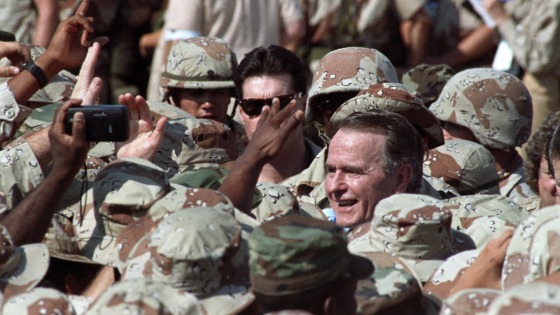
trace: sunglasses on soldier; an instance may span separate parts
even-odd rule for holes
[[[243,109],[244,113],[251,117],[255,117],[260,115],[264,106],[267,105],[271,106],[274,98],[278,98],[280,105],[280,109],[282,109],[288,105],[292,100],[301,98],[303,94],[302,92],[290,95],[282,95],[276,96],[272,98],[262,99],[239,99],[237,102],[239,106]]]

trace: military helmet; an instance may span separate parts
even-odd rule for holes
[[[341,92],[357,92],[362,89],[366,89],[375,84],[387,82],[399,82],[394,66],[388,58],[380,52],[374,49],[359,47],[349,47],[336,50],[329,53],[322,58],[314,74],[311,87],[309,91],[306,110],[306,121],[311,122],[316,121],[320,123],[318,110],[315,105],[319,95]]]
[[[420,64],[404,73],[402,76],[402,83],[418,91],[422,96],[425,105],[429,107],[439,96],[443,88],[447,82],[456,72],[450,67],[444,64],[432,65],[424,64]]]
[[[516,77],[510,74],[490,68],[475,68],[462,71],[453,76],[444,87],[440,96],[432,105],[430,109],[440,120],[468,128],[479,142],[486,147],[503,150],[511,150],[527,141],[530,134],[532,115],[532,104],[531,97],[525,85]]]
[[[168,88],[203,89],[234,88],[233,74],[237,65],[237,59],[235,54],[227,43],[223,40],[219,38],[207,37],[197,37],[177,42],[171,47],[160,83],[164,93],[168,92]]]

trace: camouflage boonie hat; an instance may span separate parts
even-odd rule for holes
[[[47,247],[42,244],[29,244],[16,247],[13,242],[8,230],[0,224],[0,302],[20,293],[33,289],[43,278],[47,272],[49,265],[49,255]]]
[[[163,283],[144,279],[133,279],[131,280],[122,280],[113,284],[101,294],[85,313],[86,315],[135,314],[176,315],[197,315],[206,314],[195,297],[191,294],[175,288]]]
[[[439,98],[429,107],[438,119],[464,127],[471,131],[479,142],[486,147],[503,150],[511,150],[527,141],[530,135],[532,115],[532,103],[530,94],[523,82],[513,75],[490,68],[475,68],[462,71],[453,76],[446,84]]]
[[[299,214],[299,204],[294,195],[290,192],[288,188],[282,185],[271,183],[258,183],[256,188],[261,194],[260,202],[250,210],[251,212],[259,222],[269,221],[286,215]]]
[[[28,100],[28,102],[51,103],[64,102],[70,98],[77,80],[77,76],[68,71],[62,70],[49,80],[48,84],[44,87],[36,91]],[[47,50],[39,45],[28,45],[30,48],[31,59],[35,60]],[[2,58],[0,61],[0,66],[6,66],[11,65],[11,62],[6,58]],[[0,83],[5,82],[11,78],[8,77],[6,78],[0,78]]]
[[[163,141],[153,160],[155,164],[170,172],[171,177],[176,173],[206,167],[217,167],[221,164],[237,158],[235,143],[235,137],[231,129],[226,125],[213,120],[203,119],[199,119],[185,113],[184,118],[169,120],[167,124]]]
[[[443,302],[440,314],[443,315],[470,315],[474,314],[481,315],[487,314],[489,308],[493,300],[494,300],[503,293],[500,290],[490,289],[474,288],[476,289],[468,289],[462,290],[454,294],[445,300]]]
[[[451,228],[451,213],[444,203],[432,197],[415,194],[396,194],[380,201],[375,208],[371,228],[369,233],[350,242],[348,246],[352,252],[379,251],[391,253],[402,258],[412,266],[421,281],[425,282],[439,265],[447,258],[461,251],[475,248],[473,241],[467,236]]]
[[[16,314],[27,315],[46,314],[69,315],[73,315],[77,314],[67,295],[57,290],[50,288],[37,287],[30,291],[22,293],[12,297],[3,304],[2,311],[3,314]]]
[[[487,315],[500,315],[523,314],[560,314],[560,286],[550,283],[537,281],[512,288],[494,299],[488,310]]]
[[[529,216],[529,212],[517,204],[507,197],[499,195],[471,195],[452,198],[447,200],[447,206],[451,211],[453,215],[452,224],[452,228],[459,230],[470,236],[476,244],[478,249],[484,247],[488,241],[497,237],[503,233],[506,229],[514,229],[524,220]]]
[[[167,173],[154,164],[144,159],[136,158],[127,158],[112,162],[100,171],[96,176],[93,189],[88,191],[82,198],[86,210],[80,213],[75,214],[74,225],[74,235],[78,238],[80,251],[85,256],[95,262],[106,265],[113,265],[116,259],[115,250],[116,239],[126,226],[146,215],[149,208],[158,200],[172,190]]]
[[[450,67],[444,64],[432,65],[424,64],[420,64],[405,72],[402,76],[402,83],[414,89],[422,96],[425,106],[429,107],[439,96],[443,88],[447,82],[456,72]]]
[[[174,190],[170,192],[151,206],[146,215],[126,226],[116,239],[116,254],[118,258],[116,262],[116,266],[122,274],[123,273],[132,250],[141,238],[155,230],[157,224],[170,214],[177,211],[200,207],[212,207],[233,216],[235,209],[231,202],[226,196],[219,192],[214,190],[203,188],[188,188],[180,186],[173,186]]]
[[[420,95],[412,89],[400,83],[381,83],[362,90],[354,97],[342,104],[331,117],[331,127],[334,131],[338,130],[338,126],[349,116],[355,112],[366,112],[372,109],[381,109],[400,114],[404,117],[414,126],[427,135],[428,139],[428,147],[433,148],[444,144],[443,131],[439,121],[424,105]]]
[[[560,223],[560,206],[557,205],[533,211],[517,228],[514,233],[507,250],[505,259],[502,270],[502,286],[505,291],[516,285],[530,282],[553,273],[560,271],[560,253],[556,248],[560,241],[560,232],[557,230]]]
[[[443,145],[428,151],[428,156],[424,159],[423,166],[423,173],[432,177],[440,178],[448,184],[456,189],[459,194],[464,195],[470,195],[479,193],[488,194],[499,194],[499,185],[500,179],[496,170],[495,157],[483,146],[475,142],[459,139],[447,140]]]
[[[237,223],[232,214],[211,207],[197,207],[182,211],[178,211],[170,214],[158,224],[153,232],[141,239],[130,253],[128,263],[124,275],[124,279],[138,278],[145,278],[166,283],[175,287],[194,294],[211,314],[221,314],[225,310],[235,313],[247,307],[254,299],[253,295],[248,292],[249,288],[246,247],[243,247],[241,226]]]
[[[446,259],[433,273],[424,286],[424,289],[426,293],[434,295],[441,299],[445,299],[449,297],[450,291],[455,285],[456,282],[464,271],[471,266],[480,253],[478,249],[474,249],[461,252]]]
[[[330,222],[302,216],[292,215],[282,217],[262,224],[254,229],[249,238],[249,264],[252,287],[254,292],[269,296],[285,296],[308,291],[322,286],[342,277],[348,276],[358,279],[367,278],[373,271],[373,264],[366,258],[350,254],[347,248],[347,240],[342,227]]]
[[[164,88],[204,89],[234,88],[233,74],[237,66],[237,59],[235,54],[229,45],[223,39],[212,37],[196,37],[177,42],[171,47],[164,70],[161,76],[161,86]]]
[[[375,84],[386,82],[399,82],[395,68],[389,59],[380,52],[372,48],[356,47],[346,47],[330,52],[321,59],[314,74],[308,96],[305,117],[308,122],[318,122],[322,125],[321,114],[317,110],[315,103],[318,95],[342,92],[357,92],[362,89],[366,89]]]

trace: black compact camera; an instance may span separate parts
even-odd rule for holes
[[[86,122],[86,137],[88,141],[99,142],[105,141],[120,142],[128,140],[129,134],[129,112],[127,107],[123,105],[93,105],[87,106],[72,107],[68,109],[65,119],[65,132],[72,135],[72,129],[73,117],[76,112],[80,112],[84,113]]]

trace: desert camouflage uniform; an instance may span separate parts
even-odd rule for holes
[[[91,306],[85,314],[90,315],[98,315],[105,314],[109,315],[132,314],[184,315],[194,315],[211,314],[204,311],[201,305],[193,295],[184,291],[176,289],[164,283],[143,279],[134,279],[132,280],[122,280],[115,283],[102,293]]]
[[[496,169],[495,160],[492,154],[481,145],[471,141],[456,139],[458,140],[449,140],[443,145],[429,151],[427,156],[423,164],[423,171],[424,175],[442,179],[446,183],[453,187],[460,195],[468,195],[480,193],[485,194],[499,194],[499,179]]]
[[[24,315],[47,314],[70,315],[75,315],[77,314],[67,295],[57,290],[50,288],[37,287],[30,291],[16,295],[5,302],[2,308],[2,314],[19,314]]]
[[[545,276],[560,270],[560,253],[555,249],[560,240],[560,235],[558,232],[558,224],[560,221],[560,217],[558,216],[559,206],[552,206],[534,211],[519,225],[515,231],[508,247],[502,271],[502,285],[503,289],[507,290],[518,284],[528,283]]]
[[[453,315],[487,314],[488,309],[492,301],[498,297],[503,292],[493,289],[489,289],[476,288],[472,289],[467,289],[459,291],[448,298],[443,302],[440,314]]]
[[[341,227],[331,222],[293,215],[266,222],[256,228],[249,236],[249,264],[252,287],[254,292],[269,296],[279,297],[308,291],[326,285],[344,275],[348,275],[357,279],[368,277],[373,271],[372,263],[365,258],[353,255],[348,252],[346,237]]]
[[[489,306],[487,314],[492,315],[523,314],[560,314],[560,286],[554,284],[543,282],[534,282],[514,287],[495,298]]]
[[[444,64],[436,65],[420,64],[405,72],[402,76],[402,83],[417,91],[422,97],[425,106],[429,107],[439,96],[443,88],[447,82],[455,73],[453,69]]]
[[[248,290],[249,284],[247,262],[248,258],[246,242],[242,237],[241,225],[237,223],[232,213],[228,213],[219,209],[204,206],[191,208],[186,211],[177,211],[170,214],[158,223],[154,231],[141,238],[130,252],[124,273],[123,279],[143,278],[165,283],[193,294],[199,299],[202,306],[210,314],[236,314],[251,304],[254,298]]]
[[[448,258],[437,267],[424,286],[425,292],[437,296],[442,299],[448,298],[450,291],[454,286],[459,277],[465,269],[469,267],[479,255],[480,251],[475,249],[461,252]]]
[[[369,233],[355,239],[349,243],[348,247],[352,252],[375,251],[381,251],[391,253],[398,256],[411,265],[421,281],[425,282],[439,265],[447,258],[461,251],[475,248],[473,241],[466,235],[451,229],[452,214],[443,202],[429,196],[410,194],[396,194],[380,201],[375,208],[374,214]]]
[[[512,158],[507,165],[502,165],[503,169],[498,171],[500,178],[500,194],[511,198],[518,203],[523,203],[524,199],[532,198],[535,194],[524,181],[522,159],[514,150],[526,142],[530,134],[532,112],[531,97],[524,84],[517,78],[510,74],[489,68],[475,68],[462,71],[451,78],[445,86],[440,96],[432,105],[430,109],[438,119],[464,127],[470,130],[479,143],[488,148],[512,152]]]
[[[230,89],[231,96],[235,96],[235,86],[233,80],[233,74],[237,66],[237,57],[227,42],[219,38],[202,36],[176,42],[171,48],[166,63],[164,71],[161,75],[160,84],[161,91],[160,96],[161,101],[169,102],[170,93],[171,89],[213,90],[214,89]],[[243,126],[232,118],[228,116],[225,123],[233,130],[236,137],[236,146],[237,154],[241,154],[248,143],[248,139]],[[214,104],[214,106],[226,106],[223,111],[227,111],[227,104]]]
[[[474,241],[478,248],[483,248],[489,240],[496,238],[508,229],[514,230],[519,224],[529,216],[529,212],[525,209],[514,202],[509,198],[499,195],[471,195],[452,198],[447,200],[447,206],[451,211],[453,216],[452,223],[452,228],[459,230],[470,236]]]

